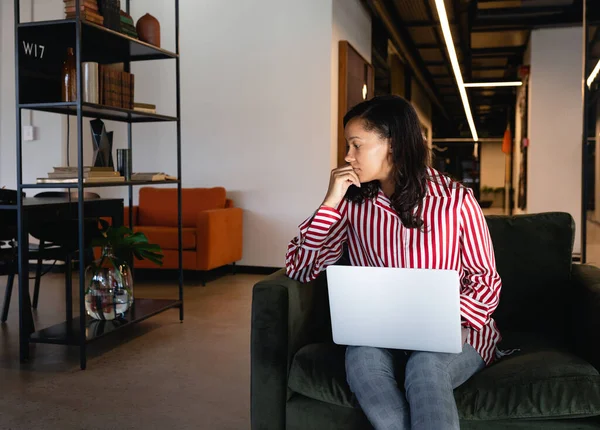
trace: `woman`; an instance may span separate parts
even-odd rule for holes
[[[311,281],[328,266],[340,258],[346,243],[351,265],[366,266],[446,269],[458,271],[461,279],[460,303],[464,349],[458,354],[400,351],[369,347],[346,347],[347,381],[365,414],[376,429],[459,429],[459,421],[453,390],[494,360],[496,344],[502,338],[491,315],[498,305],[501,281],[496,269],[492,243],[483,214],[471,191],[428,166],[428,149],[424,141],[416,112],[408,102],[397,96],[383,96],[361,103],[349,111],[344,119],[345,137],[349,146],[345,160],[349,165],[333,170],[326,196],[316,213],[300,225],[300,233],[289,245],[286,257],[287,276],[303,282]]]

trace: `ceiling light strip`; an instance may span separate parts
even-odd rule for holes
[[[508,81],[504,82],[484,82],[464,83],[465,88],[466,87],[509,87],[522,86],[522,82],[518,81]]]
[[[588,88],[591,88],[592,83],[593,83],[597,76],[600,70],[600,59],[595,66],[593,70],[589,76],[587,80],[587,84]]]
[[[450,59],[461,98],[467,119],[472,135],[474,141],[478,141],[478,135],[475,126],[464,84],[453,40],[445,7],[444,0],[435,0],[435,2],[446,46]]]

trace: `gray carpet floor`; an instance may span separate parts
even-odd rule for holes
[[[90,345],[87,371],[79,370],[78,348],[52,345],[32,345],[31,361],[20,365],[18,357],[18,328],[16,287],[8,322],[0,326],[0,429],[28,430],[47,429],[249,429],[250,364],[250,316],[252,287],[263,275],[228,275],[208,283],[206,287],[190,286],[185,288],[185,320],[180,324],[178,310],[170,310]],[[49,274],[43,277],[39,308],[35,313],[36,327],[44,327],[64,320],[63,275]],[[178,294],[173,282],[138,282],[135,287],[136,297],[174,298]],[[0,276],[0,291],[3,295],[6,278]]]

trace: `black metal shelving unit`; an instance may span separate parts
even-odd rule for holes
[[[29,332],[25,323],[24,306],[29,306],[28,294],[29,284],[28,276],[19,276],[20,356],[22,362],[29,359],[29,343],[42,343],[79,346],[80,352],[80,367],[86,369],[86,344],[169,309],[178,308],[181,322],[184,317],[182,252],[181,130],[179,32],[179,0],[174,0],[176,50],[172,52],[149,44],[91,22],[87,22],[80,17],[80,0],[76,2],[76,19],[70,19],[20,23],[20,0],[14,0],[16,108],[17,184],[19,194],[26,189],[62,188],[78,190],[77,206],[79,242],[79,261],[84,261],[84,188],[128,186],[128,206],[133,207],[133,185],[177,184],[179,263],[178,297],[174,299],[149,299],[135,297],[134,303],[122,319],[111,321],[98,321],[87,316],[85,309],[85,265],[79,264],[79,279],[80,315],[53,326]],[[132,123],[176,122],[177,180],[159,181],[133,181],[98,183],[86,183],[83,179],[83,117],[106,119],[127,123],[128,146],[134,158],[132,143]],[[82,62],[94,61],[100,64],[123,63],[125,72],[130,72],[131,61],[164,60],[175,60],[176,66],[176,116],[154,114],[84,102],[81,97],[83,93]],[[21,114],[23,109],[77,116],[78,183],[54,183],[32,184],[23,183],[22,167]],[[76,57],[78,98],[76,102],[60,102],[60,71],[67,47],[73,47]],[[19,229],[18,243],[25,243],[23,224],[24,202],[19,199],[17,206]],[[23,245],[19,250],[19,274],[27,267],[26,252]],[[126,12],[130,13],[130,0],[125,0]],[[132,210],[128,221],[132,225]]]

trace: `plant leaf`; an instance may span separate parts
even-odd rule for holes
[[[132,255],[136,258],[140,260],[146,259],[158,265],[162,265],[164,256],[162,250],[158,244],[150,244],[147,237],[143,232],[134,232],[129,228],[125,226],[115,227],[110,226],[103,232],[103,236],[92,241],[92,246],[111,246],[115,255],[120,256],[125,259],[130,259]]]

